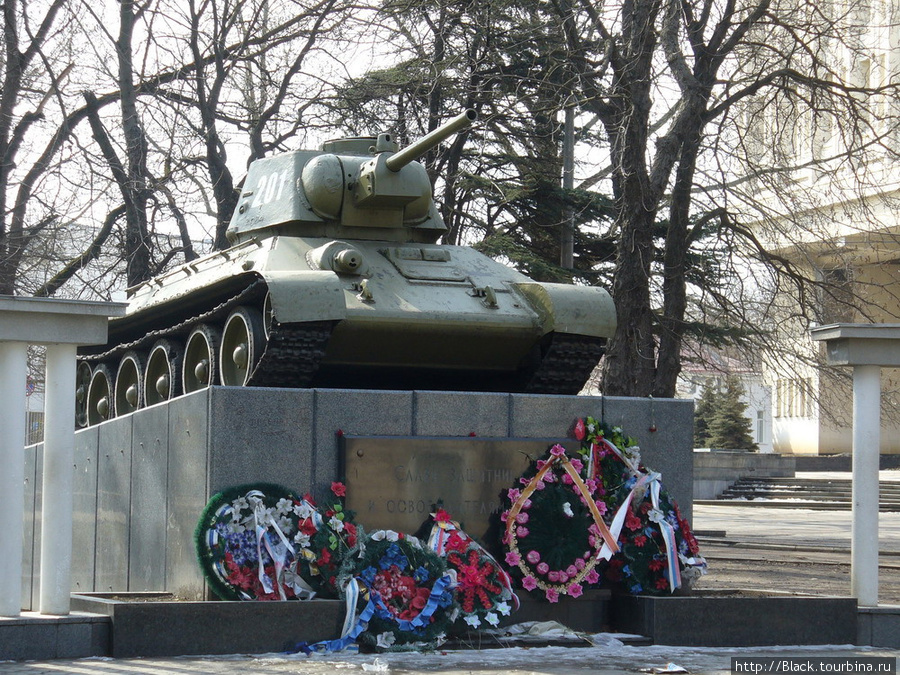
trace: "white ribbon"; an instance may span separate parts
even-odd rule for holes
[[[600,438],[597,445],[614,453],[626,466],[637,481],[617,511],[610,527],[610,531],[615,539],[618,540],[630,505],[637,491],[645,486],[649,485],[652,506],[659,516],[649,518],[658,525],[665,544],[670,592],[672,592],[682,584],[677,554],[677,545],[673,528],[660,511],[659,502],[661,474],[656,472],[642,473],[637,465],[618,448],[605,438]],[[598,559],[609,559],[613,553],[605,542],[597,556]],[[593,447],[590,454],[589,476],[593,477],[594,465],[594,454]]]

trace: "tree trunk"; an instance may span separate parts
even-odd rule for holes
[[[27,3],[7,0],[2,3],[3,43],[2,67],[3,73],[2,91],[0,95],[0,294],[15,294],[19,264],[28,240],[23,227],[24,214],[17,206],[16,211],[22,217],[10,216],[9,199],[12,189],[10,184],[16,163],[16,155],[28,127],[40,118],[42,104],[36,109],[21,116],[18,123],[14,124],[18,107],[22,105],[23,87],[23,78],[35,56],[39,55],[51,31],[57,14],[66,0],[55,0],[48,6],[38,22],[35,17],[26,18],[28,28],[25,32],[30,41],[23,45],[20,40],[19,29],[20,14],[27,15]]]
[[[226,76],[221,55],[217,52],[212,84],[206,82],[206,70],[198,64],[202,64],[202,50],[200,45],[201,29],[201,15],[196,12],[192,2],[191,7],[191,23],[190,46],[197,66],[194,76],[197,105],[200,114],[206,149],[205,161],[213,190],[213,196],[216,206],[216,224],[213,249],[222,250],[231,246],[225,234],[238,201],[238,195],[234,189],[234,181],[227,164],[227,152],[220,138],[216,124],[216,114],[219,103],[220,92]],[[224,45],[216,43],[215,50],[224,49]],[[260,146],[254,149],[254,154],[263,152]],[[261,137],[256,139],[261,145]],[[256,133],[250,136],[256,138]]]
[[[3,2],[5,62],[3,88],[0,94],[0,294],[14,294],[16,269],[11,265],[16,244],[10,231],[7,219],[7,193],[10,177],[14,164],[10,144],[15,105],[20,91],[22,69],[20,59],[15,6],[16,2]]]
[[[676,391],[677,379],[681,370],[681,351],[684,332],[684,320],[687,307],[686,280],[689,250],[688,233],[692,188],[697,157],[700,145],[700,132],[693,132],[683,144],[671,197],[672,201],[670,209],[663,264],[663,310],[660,319],[656,375],[652,393],[655,397],[673,397]]]
[[[651,265],[654,257],[653,230],[656,221],[659,196],[650,183],[646,157],[651,102],[649,92],[649,62],[643,58],[637,58],[625,77],[618,82],[621,100],[614,115],[604,121],[611,141],[611,153],[614,165],[613,184],[616,214],[616,226],[619,236],[612,295],[616,308],[618,327],[608,349],[604,365],[603,392],[610,395],[647,396],[652,392],[655,369],[655,347],[653,317],[650,294]]]
[[[128,285],[133,286],[152,277],[151,266],[152,242],[148,231],[147,205],[149,198],[147,159],[148,149],[145,134],[137,109],[137,96],[133,82],[132,41],[136,16],[134,0],[120,0],[120,32],[117,41],[119,87],[121,94],[121,117],[125,139],[127,180],[124,187],[126,211],[125,252]]]

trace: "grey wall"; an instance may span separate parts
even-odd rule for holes
[[[302,390],[213,387],[76,433],[75,490],[75,523],[72,580],[74,591],[171,591],[190,598],[203,597],[204,589],[192,539],[199,515],[211,495],[233,485],[262,481],[279,483],[324,499],[338,474],[338,435],[422,436],[463,436],[538,438],[566,438],[576,418],[589,415],[618,426],[640,443],[644,464],[662,474],[664,484],[676,498],[685,516],[691,518],[693,474],[692,451],[692,401],[674,400],[474,393],[335,390]],[[27,492],[26,545],[24,609],[36,604],[39,530],[40,486],[40,445],[27,448],[29,475],[35,477]]]
[[[693,493],[694,499],[716,499],[718,495],[741,478],[768,477],[793,477],[795,473],[795,457],[768,453],[763,454],[740,451],[710,451],[708,452],[694,452],[693,457],[694,472]]]

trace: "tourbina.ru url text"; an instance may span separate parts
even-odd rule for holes
[[[897,658],[887,657],[731,657],[731,673],[736,674],[750,673],[756,675],[763,673],[844,673],[848,674],[861,673],[897,674]]]

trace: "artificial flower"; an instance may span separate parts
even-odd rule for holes
[[[581,584],[573,583],[567,588],[567,592],[570,597],[576,598],[580,597],[583,593],[583,588]]]

